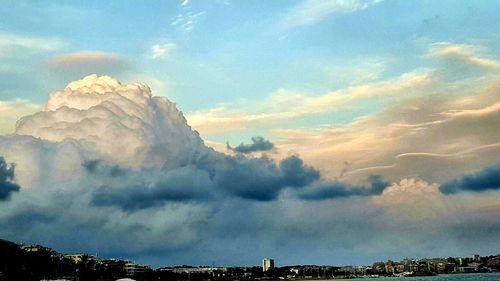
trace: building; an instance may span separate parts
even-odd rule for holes
[[[455,267],[455,273],[471,273],[476,272],[476,268],[473,266],[458,266],[460,267]]]
[[[264,258],[262,262],[262,267],[264,272],[268,271],[269,270],[274,268],[274,260],[269,258]]]
[[[64,256],[64,257],[72,261],[73,263],[78,264],[82,262],[84,255],[85,254],[67,254],[65,255]]]
[[[480,262],[481,260],[481,256],[477,254],[475,254],[471,257],[472,261],[476,262]]]
[[[142,274],[146,272],[151,270],[151,268],[149,266],[145,265],[137,264],[131,261],[126,261],[123,268],[124,271],[127,276],[133,276],[138,274]]]
[[[22,245],[20,248],[26,252],[51,252],[54,251],[50,248],[38,245]]]
[[[107,271],[114,275],[121,276],[125,274],[125,264],[128,262],[121,260],[113,259],[103,260],[103,264]]]
[[[496,256],[491,258],[487,261],[487,265],[490,266],[500,266],[500,255],[498,255]]]

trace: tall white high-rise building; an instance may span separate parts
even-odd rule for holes
[[[264,272],[268,271],[270,269],[274,268],[274,260],[269,258],[264,258],[262,262],[262,267]]]

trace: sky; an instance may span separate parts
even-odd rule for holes
[[[500,237],[500,47],[500,1],[426,1],[352,0],[245,1],[223,0],[201,1],[5,1],[0,10],[0,225],[0,238],[49,246],[61,251],[97,253],[101,256],[125,258],[156,266],[182,264],[203,265],[258,265],[264,256],[274,257],[277,264],[363,264],[406,257],[440,257],[497,254]]]

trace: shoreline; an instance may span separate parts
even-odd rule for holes
[[[411,278],[444,276],[451,275],[462,275],[495,274],[500,275],[500,271],[496,271],[498,272],[481,272],[459,273],[447,273],[432,275],[426,275],[404,276],[380,276],[376,277],[364,276],[360,276],[352,278],[347,277],[325,278],[316,278],[318,277],[310,278],[302,278],[282,279],[259,279],[262,281],[308,281],[312,280],[317,281],[342,280],[363,279],[368,279],[391,278],[406,278],[410,277]]]

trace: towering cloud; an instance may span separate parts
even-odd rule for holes
[[[199,135],[188,126],[184,117],[177,109],[175,104],[162,97],[152,96],[150,88],[146,84],[136,83],[123,85],[109,76],[90,75],[81,80],[70,83],[64,90],[51,93],[48,101],[41,112],[23,118],[17,123],[16,134],[27,135],[53,142],[73,140],[86,149],[94,150],[110,161],[129,167],[160,167],[161,165],[174,166],[182,165],[190,161],[206,149]]]
[[[92,251],[106,249],[107,253],[135,254],[149,249],[173,251],[178,247],[190,246],[212,234],[204,226],[217,224],[216,214],[228,202],[239,200],[253,204],[277,200],[288,189],[294,192],[320,180],[319,171],[305,164],[298,156],[290,156],[278,162],[266,157],[253,157],[241,153],[234,156],[225,155],[205,146],[198,133],[189,127],[183,115],[172,102],[163,97],[153,96],[148,86],[138,83],[124,85],[109,76],[90,75],[81,80],[70,82],[64,90],[53,92],[40,112],[24,117],[17,122],[16,135],[0,136],[0,154],[17,164],[16,174],[19,185],[14,182],[14,167],[0,160],[0,199],[4,200],[0,214],[1,236],[10,239],[46,243],[62,249]],[[273,144],[262,138],[255,138],[253,146],[245,151],[265,149]],[[122,246],[141,239],[141,244],[124,250]],[[4,201],[11,193],[22,190],[14,200]],[[77,240],[81,248],[71,248]],[[78,232],[69,225],[80,225]],[[103,233],[97,236],[89,233]]]
[[[297,156],[290,156],[278,164],[266,157],[255,158],[242,155],[230,156],[219,153],[206,146],[198,134],[189,127],[183,115],[172,102],[163,97],[153,96],[148,86],[138,83],[124,85],[109,76],[90,75],[81,80],[70,82],[64,90],[51,93],[49,99],[40,112],[22,118],[17,122],[16,135],[0,138],[0,151],[12,156],[19,165],[22,176],[37,169],[29,165],[39,159],[38,165],[58,172],[50,172],[54,179],[40,180],[47,175],[35,175],[31,181],[25,181],[27,188],[42,185],[65,178],[66,184],[81,185],[78,180],[88,184],[87,178],[102,180],[93,184],[99,187],[94,193],[93,205],[113,205],[132,209],[153,207],[160,202],[199,199],[211,193],[221,196],[235,196],[248,199],[266,201],[276,199],[282,189],[289,187],[300,188],[320,179],[320,172],[308,166]],[[246,153],[273,148],[273,144],[261,137],[254,137],[250,146],[242,144],[234,150]],[[12,151],[23,152],[17,158]]]

